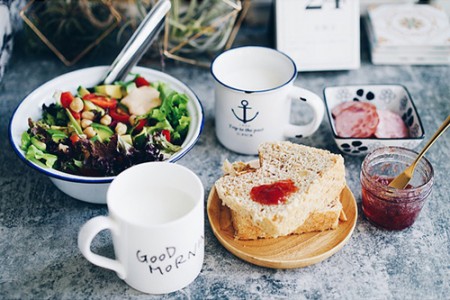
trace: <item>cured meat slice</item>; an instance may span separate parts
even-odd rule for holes
[[[351,102],[353,105],[343,104],[344,109],[337,114],[335,118],[335,125],[338,136],[343,137],[365,138],[373,136],[377,128],[379,121],[379,117],[377,111],[376,106],[370,103],[364,102]]]
[[[354,105],[359,102],[352,101],[348,101],[339,104],[333,108],[331,112],[332,112],[332,116],[336,118],[341,112],[350,107]]]
[[[375,132],[375,136],[378,138],[404,138],[409,137],[409,133],[407,128],[404,122],[401,117],[397,114],[391,111],[387,110],[378,110],[379,119],[379,123]]]

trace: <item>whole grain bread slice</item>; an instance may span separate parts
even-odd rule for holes
[[[341,210],[342,210],[342,205],[339,199],[336,199],[328,204],[325,208],[311,212],[303,224],[290,234],[300,234],[310,232],[320,232],[322,231],[336,229],[339,223]],[[257,226],[249,215],[242,215],[235,211],[231,211],[231,219],[235,232],[235,238],[241,240],[252,240],[262,238],[272,238],[272,236],[268,236],[264,231],[264,230]]]
[[[335,203],[345,185],[345,169],[342,156],[330,153],[329,151],[287,142],[271,142],[261,144],[259,151],[259,167],[253,165],[240,162],[233,164],[225,163],[224,168],[227,173],[216,181],[215,187],[221,201],[231,209],[236,228],[242,228],[241,232],[254,229],[258,233],[244,235],[255,237],[275,237],[289,235],[299,229],[312,216],[312,220],[321,219],[320,211],[326,211],[329,206]],[[250,197],[250,192],[253,187],[269,184],[279,181],[289,179],[293,181],[298,190],[287,198],[285,202],[277,205],[267,205],[256,202]],[[304,228],[310,228],[315,226],[305,224]],[[236,235],[239,239],[239,229]]]

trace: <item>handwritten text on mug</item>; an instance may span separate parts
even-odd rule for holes
[[[194,245],[192,249],[188,250],[187,249],[187,253],[181,254],[177,254],[177,248],[172,246],[165,247],[165,252],[158,255],[149,255],[144,253],[143,254],[141,250],[137,250],[136,255],[137,260],[142,263],[148,264],[149,272],[152,274],[158,274],[163,275],[173,270],[179,269],[181,265],[187,262],[192,259],[197,255],[197,251],[200,249],[204,242],[204,236],[202,235],[199,239]]]

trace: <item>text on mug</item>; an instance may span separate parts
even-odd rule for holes
[[[165,252],[157,255],[149,255],[144,253],[140,250],[136,250],[136,257],[139,262],[147,264],[149,269],[150,274],[158,274],[162,275],[166,274],[175,269],[179,269],[181,265],[187,262],[196,256],[198,251],[204,243],[204,236],[202,235],[199,239],[194,245],[192,249],[183,254],[177,254],[177,248],[172,246],[165,247]]]
[[[246,137],[253,137],[256,133],[260,133],[264,131],[264,128],[257,128],[255,129],[248,126],[236,126],[232,124],[229,124],[229,128],[233,130],[236,134],[236,135]]]

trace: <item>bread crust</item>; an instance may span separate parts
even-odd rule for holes
[[[259,164],[238,162],[232,164],[225,162],[224,167],[225,175],[216,181],[215,186],[218,194],[224,205],[228,206],[232,213],[232,219],[237,238],[241,239],[272,238],[289,235],[289,234],[323,230],[336,228],[342,208],[339,199],[342,190],[345,186],[345,169],[342,155],[333,154],[328,151],[287,142],[271,142],[262,144],[259,149]],[[287,198],[286,203],[275,205],[266,205],[253,201],[250,197],[250,190],[254,187],[287,179],[291,179],[299,190]]]

